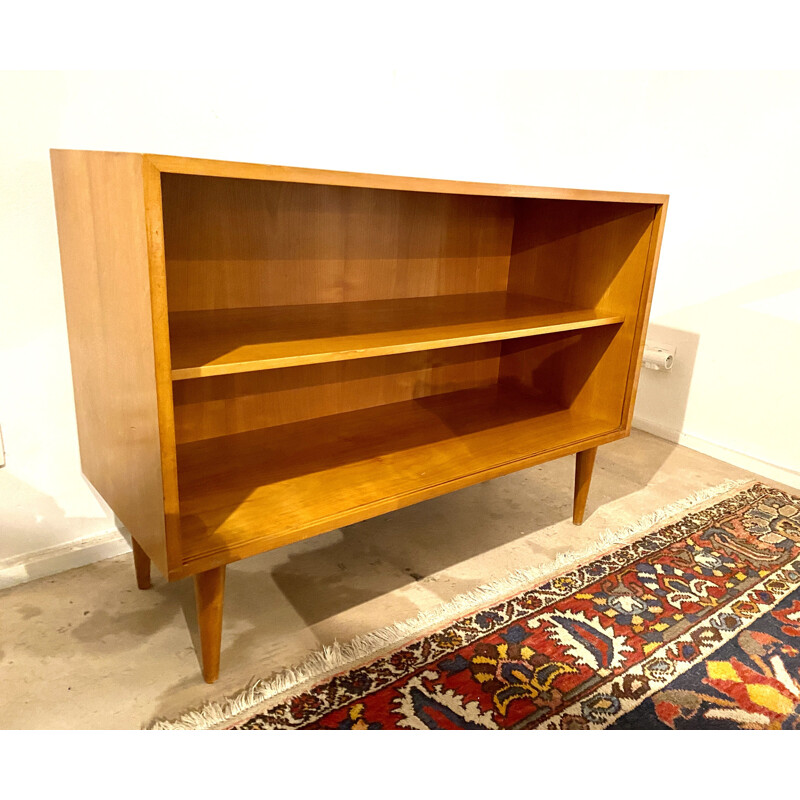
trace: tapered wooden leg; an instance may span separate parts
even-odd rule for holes
[[[597,449],[596,447],[576,453],[576,463],[573,512],[573,523],[580,526],[584,520],[584,515]]]
[[[202,655],[203,675],[207,683],[215,683],[219,674],[225,571],[225,565],[195,575],[195,588],[198,620],[200,633]]]
[[[151,588],[151,563],[150,559],[135,539],[132,538],[132,547],[137,585],[139,589],[145,590]]]

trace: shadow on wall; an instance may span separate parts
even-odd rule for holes
[[[634,426],[666,438],[673,438],[667,435],[682,432],[700,339],[698,334],[662,325],[651,323],[648,328],[646,339],[649,346],[670,346],[675,348],[674,364],[671,370],[658,371],[642,367],[634,414]]]
[[[111,527],[109,520],[104,517],[68,516],[53,498],[4,470],[0,475],[0,567],[7,569],[21,564],[20,568],[28,579],[34,579],[59,571],[57,560],[62,557],[67,561],[76,541],[108,532]]]
[[[671,327],[651,323],[647,339],[677,344],[679,348],[672,374],[662,375],[648,370],[640,384],[635,423],[638,427],[673,440],[681,432],[783,471],[781,482],[787,482],[786,471],[800,475],[800,428],[796,425],[798,384],[795,351],[800,340],[800,269],[765,278],[696,304],[674,310],[663,318]],[[685,330],[701,327],[703,343],[702,364],[692,377],[698,340]],[[692,387],[692,412],[688,431],[684,425],[690,383]]]

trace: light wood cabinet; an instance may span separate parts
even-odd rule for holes
[[[557,457],[577,453],[574,520],[581,523],[597,446],[628,435],[666,208],[667,196],[437,181],[126,153],[52,151],[53,176],[83,472],[132,535],[138,585],[147,588],[151,560],[169,580],[195,576],[205,679],[213,682],[218,673],[225,565],[233,561]]]

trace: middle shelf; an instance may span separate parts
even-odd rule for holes
[[[180,380],[394,354],[545,334],[622,323],[625,317],[618,314],[605,314],[550,299],[500,292],[491,292],[341,303],[170,312],[169,319],[173,380]]]

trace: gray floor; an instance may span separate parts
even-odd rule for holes
[[[665,505],[730,478],[751,477],[748,472],[636,430],[630,438],[599,448],[585,524],[580,529],[571,524],[573,458],[566,458],[476,486],[232,565],[228,570],[220,681],[210,687],[201,680],[198,662],[198,639],[191,580],[169,584],[156,574],[151,591],[136,590],[130,556],[111,559],[0,592],[2,689],[0,700],[0,728],[67,729],[137,729],[157,717],[172,717],[192,706],[238,692],[254,677],[266,677],[298,662],[311,651],[408,618],[517,569],[546,565],[561,552],[590,546],[604,530],[620,528]]]

